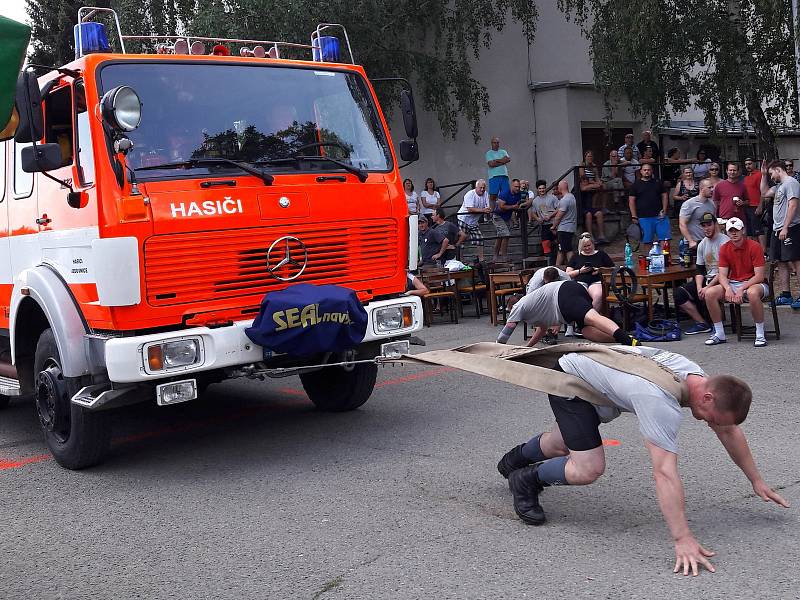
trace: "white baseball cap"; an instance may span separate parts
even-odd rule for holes
[[[737,218],[738,217],[734,217],[727,220],[726,227],[726,231],[730,231],[732,229],[743,230],[745,226],[741,219]]]

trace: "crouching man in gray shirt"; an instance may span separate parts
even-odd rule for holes
[[[687,523],[683,486],[677,469],[678,455],[677,436],[682,417],[682,407],[678,399],[650,381],[603,365],[584,354],[570,353],[560,357],[557,369],[582,379],[608,399],[614,406],[596,406],[576,397],[570,398],[548,395],[556,422],[551,431],[540,434],[505,454],[498,464],[498,470],[507,479],[514,498],[515,512],[525,523],[539,525],[546,519],[538,498],[544,487],[560,485],[587,485],[598,479],[605,471],[605,459],[599,425],[627,412],[636,414],[652,463],[659,505],[673,539],[676,558],[674,572],[697,575],[701,565],[711,572],[715,570],[709,559],[714,553],[704,548],[693,535]],[[684,381],[688,389],[688,398],[685,402],[695,419],[705,421],[716,434],[732,459],[749,479],[756,494],[764,500],[788,508],[788,503],[765,483],[756,466],[744,434],[738,425],[746,419],[753,394],[744,381],[729,375],[707,376],[697,364],[678,354],[656,348],[617,346],[621,350],[646,356]]]

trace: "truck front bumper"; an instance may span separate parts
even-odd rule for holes
[[[105,339],[103,354],[109,380],[115,383],[132,383],[156,380],[255,363],[264,360],[264,349],[251,341],[245,334],[245,329],[251,326],[252,320],[236,322],[232,325],[218,328],[199,327],[140,336]],[[421,299],[415,295],[387,300],[373,301],[364,306],[368,316],[367,332],[362,343],[389,341],[395,338],[408,335],[422,328],[423,315]],[[154,345],[179,341],[194,342],[197,349],[196,361],[186,366],[152,370],[148,360],[148,348]],[[411,325],[403,324],[398,328],[386,330],[385,320],[381,318],[382,310],[405,307],[411,308]]]

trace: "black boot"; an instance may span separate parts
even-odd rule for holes
[[[545,514],[539,502],[538,497],[543,488],[537,477],[538,464],[512,471],[508,477],[509,487],[513,495],[514,509],[519,518],[527,524],[534,525],[541,525],[546,521]]]
[[[520,444],[509,451],[501,458],[497,465],[498,472],[505,478],[508,479],[510,473],[514,470],[523,468],[531,464],[531,461],[526,458],[522,453],[522,449],[525,444]]]

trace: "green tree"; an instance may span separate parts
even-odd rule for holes
[[[723,132],[726,126],[749,121],[764,153],[776,157],[775,133],[778,128],[798,124],[794,50],[794,33],[790,2],[786,0],[676,0],[646,3],[636,0],[559,0],[560,9],[581,25],[589,41],[596,85],[612,109],[615,98],[625,98],[635,113],[657,125],[671,112],[682,112],[693,106],[703,111],[706,124],[714,133]]]
[[[284,2],[265,0],[114,0],[110,4],[119,11],[123,31],[140,34],[191,33],[198,36],[277,40],[309,44],[311,33],[320,22],[339,22],[347,28],[356,62],[363,65],[370,77],[400,76],[413,80],[418,104],[436,113],[444,135],[455,136],[461,116],[469,122],[474,140],[478,142],[481,118],[490,108],[490,91],[473,77],[471,65],[493,41],[494,36],[503,30],[509,18],[521,23],[525,37],[532,42],[537,20],[536,4],[529,0],[331,0],[325,3],[314,0],[296,0]],[[72,29],[78,5],[71,0],[27,0],[33,24],[37,60],[71,60]],[[383,107],[390,110],[398,95],[396,89],[378,89]]]

